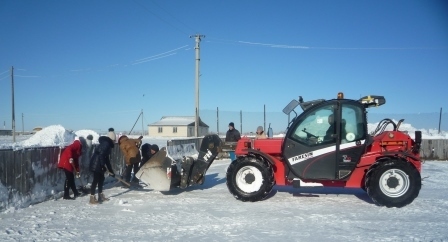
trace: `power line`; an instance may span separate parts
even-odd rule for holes
[[[169,25],[178,31],[186,35],[187,35],[189,34],[185,32],[179,28],[173,25],[159,16],[153,12],[151,11],[143,5],[139,3],[135,0],[133,1],[140,6],[142,8],[147,11],[154,16],[163,22]]]
[[[5,73],[9,72],[9,70],[7,70],[1,73],[0,74],[1,75]]]
[[[15,75],[13,76],[18,77],[31,78],[36,78],[41,76],[25,76],[19,75]]]
[[[177,18],[169,12],[163,8],[154,1],[151,1],[152,3],[161,9],[166,13],[172,17],[172,18],[176,20],[180,23],[182,24],[190,30],[192,30],[192,32],[195,32],[193,28],[192,28],[182,21]]]
[[[226,44],[232,44],[247,45],[264,47],[275,48],[298,49],[306,49],[327,50],[443,50],[448,48],[448,47],[321,47],[309,46],[295,45],[275,44],[258,42],[254,42],[237,40],[229,40],[210,37],[208,38],[216,41],[206,41],[208,42]]]

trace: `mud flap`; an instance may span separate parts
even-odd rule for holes
[[[159,191],[169,191],[171,187],[171,183],[173,182],[172,175],[173,169],[176,175],[177,173],[176,165],[172,166],[174,161],[168,156],[165,148],[162,148],[147,161],[140,169],[135,175],[139,180],[143,182],[151,189]],[[179,180],[178,178],[174,180]]]

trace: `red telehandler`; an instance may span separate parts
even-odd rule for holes
[[[295,117],[289,122],[285,137],[262,139],[257,139],[245,137],[238,141],[235,152],[237,158],[231,162],[227,170],[227,185],[230,192],[237,199],[243,201],[257,201],[265,199],[271,191],[274,185],[300,187],[301,182],[311,182],[333,187],[362,188],[377,205],[389,207],[402,207],[411,203],[418,195],[422,185],[421,172],[422,163],[420,159],[421,132],[416,130],[414,140],[405,132],[398,130],[403,119],[397,123],[389,119],[383,119],[372,133],[367,132],[367,108],[385,105],[385,98],[381,96],[367,96],[357,100],[345,99],[343,93],[339,93],[337,99],[327,100],[322,99],[304,102],[301,96],[298,100],[293,100],[282,110],[286,114],[295,113]],[[304,111],[299,115],[293,110],[299,105]]]

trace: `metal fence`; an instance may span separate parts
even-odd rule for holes
[[[40,148],[30,148],[18,150],[7,149],[0,151],[0,211],[13,207],[26,207],[33,203],[56,198],[61,191],[63,191],[63,187],[65,180],[65,175],[63,171],[57,168],[58,158],[61,151],[61,147],[44,147]],[[88,172],[89,159],[94,150],[95,146],[91,146],[83,149],[83,154],[80,161],[81,173],[81,177],[75,180],[77,186],[88,184],[93,178],[91,172]],[[116,174],[120,174],[123,170],[124,164],[123,156],[117,144],[113,149],[111,155],[111,163]]]
[[[45,147],[43,148],[31,148],[19,150],[0,150],[0,211],[13,207],[25,207],[34,202],[39,202],[52,199],[63,190],[63,184],[65,180],[65,175],[62,170],[57,168],[58,158],[61,150],[60,147]],[[421,158],[425,160],[448,160],[448,140],[422,140]],[[96,146],[84,146],[83,153],[80,163],[81,171],[81,179],[75,179],[77,185],[86,185],[93,179],[88,171],[89,159]],[[111,165],[117,175],[122,174],[125,164],[123,156],[117,144],[112,150],[111,157]],[[194,143],[197,149],[199,148],[203,138],[192,138],[190,139],[171,140],[167,141],[167,146],[183,145]],[[218,155],[218,158],[225,158],[229,157],[227,153],[223,152]],[[235,147],[224,144],[225,150],[230,150]]]

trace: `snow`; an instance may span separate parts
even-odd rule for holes
[[[230,162],[229,158],[214,161],[207,173],[204,184],[184,189],[175,189],[169,192],[160,192],[145,188],[138,190],[130,190],[114,186],[115,183],[106,183],[104,192],[111,200],[99,205],[88,205],[88,196],[80,197],[73,201],[61,200],[61,193],[54,193],[54,199],[19,209],[11,208],[0,213],[0,241],[170,241],[367,241],[448,241],[448,195],[446,191],[447,185],[448,161],[425,161],[422,169],[423,185],[419,195],[411,204],[402,208],[387,208],[374,205],[365,192],[360,189],[331,188],[318,186],[308,186],[297,189],[290,187],[275,186],[272,193],[266,200],[252,203],[238,201],[228,192],[226,184],[226,170]],[[95,136],[93,142],[97,141],[99,134],[88,130],[73,132],[56,125],[45,128],[27,139],[13,143],[4,142],[1,147],[20,148],[41,146],[57,146],[69,144],[75,136],[84,137],[90,134]],[[143,142],[165,146],[167,139],[144,136]],[[0,201],[6,199],[7,189],[0,183]],[[422,136],[437,136],[426,131]],[[446,137],[446,133],[442,132],[441,138]]]
[[[44,128],[30,137],[26,136],[22,136],[22,138],[27,138],[25,140],[13,143],[0,143],[0,149],[18,149],[38,147],[48,147],[57,146],[64,147],[70,145],[74,141],[75,137],[82,137],[86,140],[88,135],[93,135],[93,144],[98,143],[99,134],[94,131],[90,130],[81,130],[74,132],[66,129],[60,125],[52,125]]]

